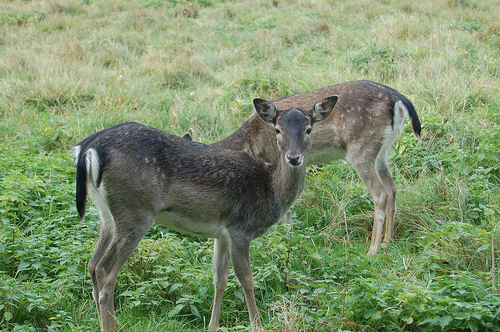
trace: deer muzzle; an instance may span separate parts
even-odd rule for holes
[[[303,155],[299,153],[287,153],[286,156],[288,162],[291,166],[296,167],[301,166],[303,162]]]

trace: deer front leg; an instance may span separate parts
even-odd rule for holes
[[[219,239],[215,239],[213,262],[213,269],[212,267],[215,291],[214,296],[212,312],[210,322],[208,328],[209,331],[216,331],[219,321],[222,298],[227,285],[228,278],[229,262],[230,254],[229,256],[228,244],[225,238],[221,238]]]
[[[256,330],[262,330],[260,318],[256,304],[254,293],[254,284],[252,272],[249,259],[249,249],[250,241],[243,240],[239,239],[239,241],[233,241],[231,255],[231,259],[235,273],[243,289],[249,313],[249,317],[252,327]]]

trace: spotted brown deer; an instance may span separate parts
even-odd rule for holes
[[[395,199],[397,190],[389,168],[388,155],[394,141],[400,137],[407,115],[410,119],[415,137],[420,138],[421,126],[413,105],[405,96],[391,88],[375,82],[363,80],[332,85],[318,90],[301,93],[274,101],[275,106],[283,109],[294,107],[307,109],[323,98],[333,95],[338,95],[339,99],[334,112],[327,120],[317,126],[311,138],[312,147],[307,159],[308,164],[327,163],[347,156],[358,174],[371,193],[375,207],[375,214],[370,247],[367,254],[375,254],[380,250],[384,220],[387,215],[383,247],[393,239],[394,231]],[[235,132],[223,140],[213,143],[212,146],[244,151],[272,163],[276,163],[279,154],[272,129],[254,115]]]
[[[327,118],[337,101],[337,96],[330,96],[312,105],[306,112],[298,108],[282,109],[262,99],[254,99],[254,105],[260,120],[270,126],[277,147],[276,164],[269,164],[244,152],[227,150],[194,142],[136,123],[119,124],[91,135],[75,146],[76,184],[76,196],[77,208],[83,222],[85,216],[87,192],[100,213],[100,235],[94,253],[88,265],[93,285],[93,294],[99,316],[102,331],[115,331],[114,306],[114,291],[118,273],[145,233],[155,222],[176,231],[202,237],[215,238],[213,261],[213,273],[215,292],[209,330],[216,330],[219,322],[222,297],[227,284],[229,260],[243,289],[252,326],[256,329],[262,328],[254,295],[254,284],[249,259],[249,248],[251,240],[262,235],[284,215],[302,191],[305,182],[307,152],[310,148],[310,136],[313,125]]]

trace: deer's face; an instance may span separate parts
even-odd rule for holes
[[[275,126],[278,147],[285,157],[287,162],[293,167],[301,167],[306,161],[306,156],[311,147],[310,138],[312,127],[310,117],[307,117],[300,109],[293,108],[284,112],[278,116]]]
[[[305,163],[307,153],[310,148],[310,137],[314,123],[322,121],[326,119],[332,111],[338,99],[337,95],[323,99],[316,103],[313,109],[309,111],[303,111],[297,108],[293,108],[283,111],[278,111],[272,102],[257,98],[253,100],[256,111],[263,121],[273,125],[276,132],[278,147],[288,163],[293,167],[300,167]]]

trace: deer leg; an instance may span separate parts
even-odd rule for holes
[[[249,313],[249,317],[252,327],[256,330],[262,330],[262,327],[258,310],[256,304],[254,293],[254,284],[252,272],[249,259],[249,251],[250,241],[239,239],[236,241],[233,240],[231,251],[231,259],[235,273],[243,289]]]
[[[385,189],[378,176],[376,176],[377,181],[373,181],[372,186],[369,187],[373,198],[375,207],[374,216],[374,223],[372,231],[372,236],[369,250],[368,255],[372,255],[377,254],[380,249],[383,229],[385,217],[385,213],[387,205],[388,195]]]
[[[100,261],[111,241],[113,236],[113,231],[109,227],[105,227],[101,217],[101,222],[100,233],[98,241],[96,247],[92,256],[88,264],[89,273],[93,284],[93,298],[96,304],[97,309],[100,321],[102,321],[99,302],[99,288],[97,283],[96,270],[97,263]]]
[[[372,255],[377,254],[380,248],[385,215],[388,199],[388,193],[376,170],[376,162],[372,159],[370,160],[366,155],[350,159],[362,181],[363,181],[368,188],[373,198],[375,208],[374,221],[370,246],[368,253],[368,255]]]
[[[387,211],[385,233],[384,240],[381,247],[386,247],[388,243],[393,240],[394,234],[395,217],[396,203],[396,198],[397,188],[395,184],[387,162],[387,156],[384,161],[378,165],[378,172],[379,176],[385,187],[388,193],[387,206]]]
[[[149,220],[142,218],[136,218],[132,219],[126,218],[121,219],[117,218],[113,235],[112,240],[100,239],[98,243],[104,243],[109,240],[109,244],[105,249],[101,256],[100,251],[92,256],[96,261],[100,255],[100,259],[93,266],[94,296],[98,296],[95,300],[98,308],[101,326],[101,331],[116,331],[114,312],[114,291],[118,274],[121,268],[137,246],[142,237],[154,222],[154,218]],[[99,251],[102,247],[97,248]]]
[[[215,290],[212,312],[208,330],[211,331],[216,331],[219,322],[222,298],[227,285],[228,277],[230,255],[229,254],[228,244],[225,238],[215,239],[213,262],[213,275]]]

